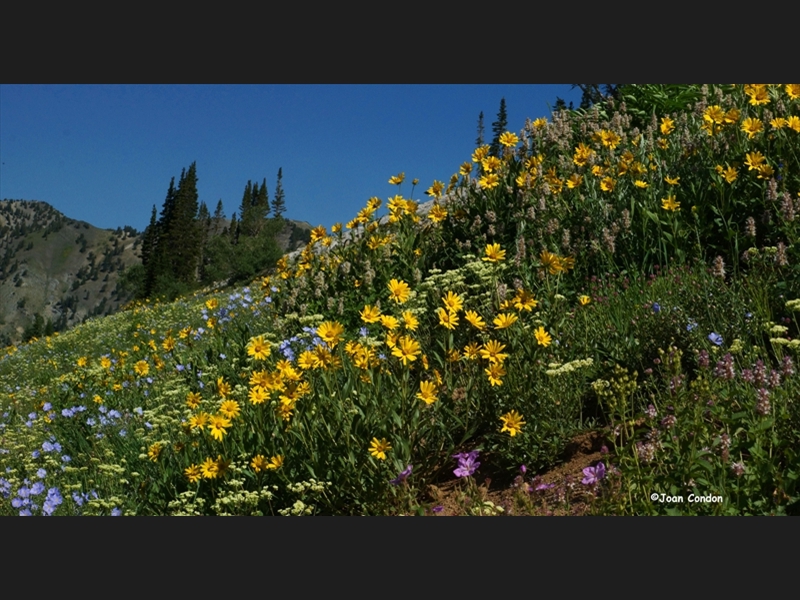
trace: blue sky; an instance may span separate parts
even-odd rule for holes
[[[412,197],[422,200],[434,179],[446,181],[471,154],[476,137],[478,114],[483,111],[487,139],[491,140],[491,123],[496,119],[501,97],[506,99],[509,131],[520,132],[526,119],[548,116],[557,96],[578,104],[581,92],[570,85],[323,85],[0,85],[0,199],[43,200],[66,215],[106,229],[130,225],[141,231],[147,226],[154,203],[160,212],[170,180],[196,160],[199,198],[213,211],[221,198],[227,218],[239,207],[247,180],[266,181],[270,199],[274,193],[278,169],[282,167],[287,217],[327,226],[350,220],[372,195],[385,200],[397,192],[387,179],[401,172],[420,181]],[[408,198],[411,186],[407,182],[400,191]]]

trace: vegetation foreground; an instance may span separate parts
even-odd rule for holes
[[[382,201],[373,197],[349,224],[315,228],[305,249],[247,287],[224,291],[209,290],[170,303],[138,302],[119,314],[87,322],[67,332],[8,348],[0,362],[0,515],[364,515],[437,514],[441,509],[432,487],[450,485],[463,515],[540,514],[544,499],[551,514],[579,492],[591,514],[800,514],[800,385],[796,371],[800,301],[800,84],[774,86],[687,86],[670,100],[654,96],[653,86],[627,86],[621,98],[527,122],[520,135],[503,131],[492,147],[482,144],[448,182],[432,182],[425,207],[403,194],[404,174],[390,178],[398,193],[387,200],[388,218],[377,218]],[[576,481],[549,481],[540,476],[556,466],[570,440],[590,432],[602,442],[601,453]],[[487,501],[477,481],[487,473],[513,490],[506,505]]]

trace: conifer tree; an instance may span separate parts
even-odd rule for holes
[[[225,218],[222,199],[220,199],[217,204],[214,214],[212,218],[212,227],[211,231],[213,236],[220,235],[224,226],[224,222]]]
[[[272,202],[272,211],[275,218],[282,218],[282,214],[285,212],[285,200],[282,185],[282,168],[279,168],[276,187],[275,195]]]
[[[165,224],[166,233],[169,243],[172,274],[176,281],[186,284],[194,284],[196,275],[196,269],[200,255],[202,242],[199,228],[196,220],[198,212],[198,201],[196,163],[193,162],[186,173],[182,177],[175,195],[174,215],[170,222]]]
[[[140,292],[146,296],[152,293],[154,284],[157,274],[159,231],[156,206],[153,205],[150,222],[143,233],[142,244],[142,265],[145,271],[144,282],[144,289]]]
[[[232,245],[236,245],[238,241],[239,235],[239,224],[237,221],[236,213],[234,212],[232,216],[228,232],[230,238],[230,242]]]
[[[490,154],[494,156],[498,156],[500,152],[500,145],[499,141],[501,134],[506,131],[507,121],[506,104],[504,98],[501,98],[500,106],[496,121],[492,123],[493,138],[490,147]]]
[[[251,236],[254,228],[255,221],[255,217],[253,209],[253,188],[252,181],[248,179],[244,192],[241,204],[239,209],[240,221],[239,226],[241,235],[247,236]]]
[[[259,207],[259,215],[261,219],[265,218],[269,215],[270,207],[266,182],[266,178],[263,178],[261,186],[255,199],[255,205]]]
[[[484,143],[484,116],[482,110],[479,115],[477,133],[476,143],[476,147],[481,147]]]

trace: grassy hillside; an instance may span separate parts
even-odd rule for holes
[[[69,219],[44,202],[13,200],[5,200],[0,203],[0,322],[0,339],[8,343],[21,340],[26,330],[32,327],[37,314],[44,323],[49,319],[55,329],[65,329],[92,315],[111,314],[129,299],[117,284],[123,270],[138,261],[139,236],[134,229],[101,230],[86,223]]]
[[[4,346],[43,334],[48,321],[54,330],[63,331],[92,316],[111,315],[131,299],[131,293],[120,284],[120,278],[125,269],[141,262],[141,234],[129,227],[107,230],[96,228],[88,223],[68,218],[43,201],[3,200],[0,204],[0,345]],[[288,219],[277,239],[279,247],[286,251],[295,250],[307,243],[311,224]],[[38,315],[40,327],[35,331]]]
[[[528,122],[520,133],[503,133],[497,157],[478,147],[450,179],[431,183],[424,212],[403,174],[390,177],[398,193],[385,201],[373,197],[349,223],[312,229],[308,247],[281,260],[275,271],[241,289],[196,294],[168,304],[141,303],[110,317],[92,319],[64,334],[9,348],[0,362],[0,514],[274,514],[436,514],[440,509],[431,488],[450,486],[463,514],[534,514],[543,503],[551,508],[580,499],[587,512],[599,514],[799,514],[800,385],[796,371],[799,337],[800,85],[774,86],[702,86],[690,103],[643,120],[641,90],[627,88],[636,116],[610,100],[587,111],[565,112]],[[590,433],[602,442],[601,454],[575,478],[542,477],[557,465],[571,441]],[[477,483],[481,475],[514,484],[506,505],[489,504]]]

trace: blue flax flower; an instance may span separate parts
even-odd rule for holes
[[[721,335],[715,332],[711,332],[713,333],[709,334],[708,339],[713,343],[718,346],[721,346],[723,343],[723,339]]]

